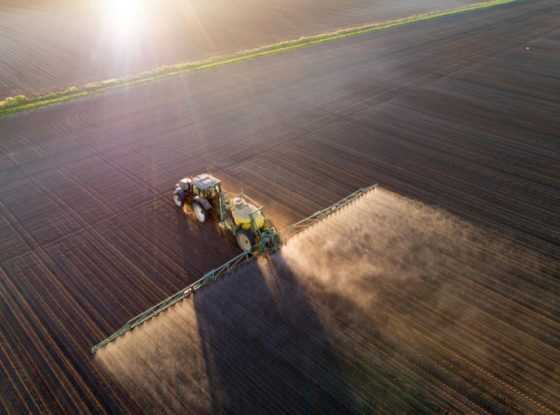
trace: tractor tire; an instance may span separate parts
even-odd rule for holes
[[[174,193],[173,198],[174,203],[178,208],[182,208],[184,203],[183,198],[181,194],[177,192],[178,193]]]
[[[204,209],[200,203],[194,202],[192,206],[193,211],[195,215],[195,216],[200,223],[204,223],[206,221],[207,217],[207,213]]]
[[[239,247],[243,252],[252,252],[255,244],[255,236],[251,231],[239,230],[236,235],[236,240]]]

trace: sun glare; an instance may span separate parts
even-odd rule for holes
[[[103,5],[104,13],[106,22],[110,25],[115,33],[128,34],[138,31],[142,24],[144,12],[143,1],[141,0],[104,0]]]

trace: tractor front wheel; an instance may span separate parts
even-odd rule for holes
[[[175,193],[173,196],[173,200],[175,205],[179,208],[182,208],[183,204],[183,198],[182,198],[180,193]]]
[[[252,252],[255,241],[255,238],[252,232],[249,231],[239,230],[236,235],[236,238],[238,245],[243,252]]]
[[[195,202],[194,202],[192,206],[195,215],[197,219],[200,223],[204,223],[205,222],[207,217],[207,213],[204,209],[199,203]]]

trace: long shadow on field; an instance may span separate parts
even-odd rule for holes
[[[310,414],[347,413],[356,412],[355,403],[341,371],[340,363],[332,348],[331,341],[327,332],[302,288],[282,257],[277,254],[273,259],[244,267],[235,278],[226,279],[201,295],[196,295],[194,302],[202,348],[208,374],[211,399],[211,409],[213,413],[251,414],[266,413]]]
[[[554,359],[556,344],[544,320],[527,314],[527,309],[507,297],[524,300],[527,287],[545,301],[554,300],[538,285],[529,285],[527,281],[542,281],[556,269],[535,256],[486,232],[433,209],[406,201],[389,192],[377,191],[354,206],[287,241],[280,253],[248,263],[130,333],[98,353],[98,359],[149,413],[251,413],[327,414],[336,413],[377,414],[418,414],[469,413],[516,414],[534,413],[538,401],[520,396],[509,376],[515,372],[519,379],[538,379],[542,396],[549,396],[551,408],[557,407],[553,374],[550,381],[532,369],[538,365],[544,368]],[[549,349],[551,358],[533,350],[532,345]],[[535,362],[525,368],[517,362],[525,360]],[[553,301],[541,305],[552,310]]]

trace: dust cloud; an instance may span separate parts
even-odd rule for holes
[[[329,294],[332,300],[344,298],[343,307],[348,300],[368,315],[374,307],[383,305],[387,291],[401,290],[402,301],[406,301],[406,294],[426,280],[433,280],[447,270],[456,266],[456,258],[460,256],[472,258],[473,252],[469,248],[476,235],[477,229],[441,211],[404,198],[381,188],[378,188],[320,223],[291,239],[281,253],[292,270],[302,278],[302,282],[309,290]],[[435,289],[425,295],[435,297],[445,280],[440,279]],[[446,308],[453,306],[445,303],[445,298],[440,298],[436,305]],[[335,301],[329,304],[330,308],[337,305]]]
[[[208,413],[210,400],[206,376],[206,372],[199,339],[192,301],[186,300],[179,305],[160,314],[98,352],[96,357],[102,368],[112,375],[145,409],[147,413],[191,413]]]
[[[378,188],[317,224],[290,239],[278,254],[252,262],[155,318],[98,352],[97,361],[151,413],[218,413],[283,408],[283,390],[290,390],[292,413],[308,413],[309,392],[305,388],[319,379],[329,379],[316,392],[318,397],[327,390],[325,411],[333,411],[335,392],[344,395],[346,400],[336,411],[391,413],[415,413],[419,407],[432,414],[452,406],[460,411],[503,413],[531,411],[533,403],[518,393],[519,382],[526,378],[541,385],[540,396],[544,399],[555,399],[554,385],[560,378],[543,370],[560,356],[559,351],[546,343],[555,327],[551,320],[557,300],[544,286],[557,265],[501,236],[464,222],[445,212]],[[468,390],[470,402],[452,392],[440,396],[434,392],[451,382],[457,390]],[[516,381],[504,382],[509,373],[516,373]],[[294,374],[293,367],[306,367],[305,373]],[[521,368],[517,362],[528,360],[533,364]],[[301,397],[293,391],[307,391]]]

